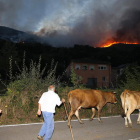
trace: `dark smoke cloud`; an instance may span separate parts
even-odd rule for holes
[[[138,40],[140,33],[139,12],[140,14],[140,0],[99,0],[72,0],[68,1],[64,0],[40,0],[42,1],[34,0],[5,0],[0,0],[0,25],[4,25],[10,27],[24,31],[30,31],[37,35],[42,37],[43,41],[56,46],[63,46],[70,47],[76,44],[89,45],[97,47],[103,43],[108,39],[120,40],[128,40],[126,39],[134,40]]]
[[[118,41],[122,41],[129,42],[127,41],[134,42],[139,42],[140,44],[140,10],[134,9],[130,9],[132,10],[127,10],[127,12],[125,12],[125,13],[122,18],[123,18],[122,22],[120,24],[120,29],[117,30],[115,40]]]

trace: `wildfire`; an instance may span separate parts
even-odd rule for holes
[[[114,44],[140,44],[136,42],[108,42],[106,43],[105,43],[99,47],[105,47],[103,48],[108,47],[109,47],[113,45]]]

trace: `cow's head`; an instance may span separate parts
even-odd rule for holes
[[[115,95],[116,92],[112,91],[111,94],[111,103],[117,103],[117,101]]]

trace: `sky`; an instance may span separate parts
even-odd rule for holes
[[[139,40],[136,38],[140,37],[140,0],[0,0],[0,26],[4,26],[16,29],[22,31],[29,32],[37,35],[43,38],[44,41],[54,46],[65,46],[70,47],[76,44],[83,45],[88,45],[96,47],[99,46],[108,40],[112,38],[116,38],[118,39],[121,35],[121,39],[127,39],[133,40],[133,35],[135,40]]]

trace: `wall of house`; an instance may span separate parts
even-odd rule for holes
[[[82,77],[82,81],[81,81],[84,85],[88,85],[92,84],[92,83],[88,81],[95,80],[94,83],[95,81],[94,85],[94,87],[97,81],[97,87],[109,87],[110,83],[111,70],[111,66],[108,64],[100,64],[84,63],[78,63],[72,62],[67,69],[67,76],[71,75],[70,74],[70,68],[73,67],[77,76],[80,77],[80,76]],[[102,69],[99,69],[99,65],[100,66],[106,66],[106,69],[103,69],[100,67]],[[83,66],[87,66],[87,68],[84,67],[84,70],[83,67]]]

